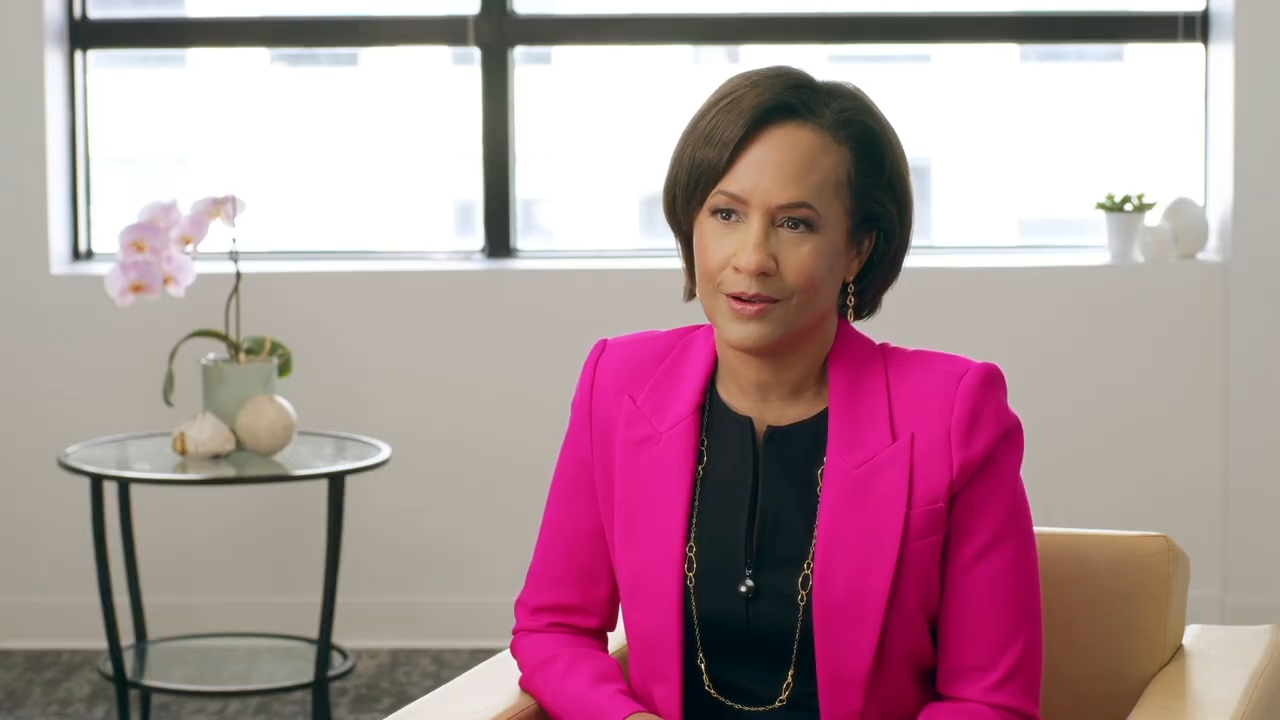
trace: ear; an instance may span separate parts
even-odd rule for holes
[[[855,241],[850,244],[846,267],[845,278],[855,278],[871,255],[873,249],[878,236],[878,231],[866,230]]]

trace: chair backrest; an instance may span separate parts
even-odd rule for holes
[[[1041,714],[1045,720],[1125,720],[1150,682],[1180,646],[1185,628],[1189,573],[1189,557],[1168,536],[1157,533],[1037,528],[1045,627],[1045,671]]]

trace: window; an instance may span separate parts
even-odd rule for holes
[[[522,65],[551,65],[553,56],[553,48],[544,46],[537,47],[521,47],[516,49],[514,56],[515,63]]]
[[[1037,242],[1052,245],[1070,244],[1072,238],[1105,232],[1104,221],[1101,217],[1091,218],[1043,218],[1019,218],[1019,235]]]
[[[640,235],[647,244],[652,243],[659,247],[664,243],[669,243],[673,241],[673,234],[666,220],[663,208],[661,192],[653,192],[642,195],[639,205],[638,223]]]
[[[453,65],[472,66],[479,66],[479,56],[472,48],[462,47],[453,47],[449,50]]]
[[[702,46],[692,46],[695,64],[728,64],[735,65],[739,62],[741,54],[741,48],[737,46],[723,46],[706,45]]]
[[[517,219],[517,232],[524,245],[535,250],[554,250],[554,231],[557,224],[553,217],[556,208],[554,202],[542,199],[520,198]]]
[[[527,14],[612,15],[643,14],[689,14],[708,15],[731,12],[740,13],[852,14],[861,13],[974,13],[1064,11],[1088,12],[1199,11],[1206,7],[1205,0],[731,0],[608,0],[513,0],[514,12]]]
[[[478,243],[480,233],[480,222],[478,204],[473,200],[459,200],[454,202],[454,226],[453,230],[455,237],[468,239]]]
[[[840,51],[829,53],[828,62],[832,64],[887,63],[927,63],[931,61],[933,55],[926,48],[913,52],[909,51],[899,52],[871,52],[861,49]]]
[[[86,62],[88,238],[94,253],[114,253],[117,234],[149,199],[176,197],[187,202],[204,195],[233,192],[245,198],[250,210],[239,221],[238,241],[246,253],[265,251],[321,252],[410,251],[477,252],[483,244],[481,233],[456,234],[453,208],[459,203],[481,204],[481,134],[475,111],[480,105],[479,66],[454,66],[449,48],[440,45],[343,49],[196,48],[188,50],[186,67],[171,69],[121,67],[113,59],[121,50],[90,50]]]
[[[359,64],[360,50],[330,50],[320,51],[309,49],[294,50],[290,49],[271,49],[270,54],[270,60],[272,64],[292,67],[353,67]]]
[[[1020,61],[1025,62],[1066,62],[1070,63],[1087,62],[1124,62],[1126,48],[1122,45],[1103,46],[1091,45],[1022,45],[1020,49]]]
[[[70,24],[77,65],[79,257],[115,253],[115,235],[149,199],[235,192],[250,204],[237,237],[245,253],[401,252],[487,255],[675,253],[659,194],[674,143],[693,111],[720,82],[745,69],[783,63],[863,87],[893,121],[912,159],[916,248],[1102,246],[1105,238],[1093,203],[1106,192],[1141,192],[1160,200],[1204,196],[1204,0],[648,0],[509,0],[447,0],[85,0],[86,14]],[[655,16],[675,13],[686,16],[668,23]]]
[[[89,0],[88,4],[90,13],[96,17],[134,17],[138,16],[159,17],[180,17],[186,15],[186,0]]]
[[[913,193],[914,211],[912,241],[915,246],[932,244],[932,228],[933,208],[932,185],[932,164],[930,160],[924,159],[911,161],[910,166]]]
[[[95,67],[102,69],[110,68],[117,69],[181,69],[186,66],[187,50],[138,50],[136,51],[121,51],[100,55],[95,55]]]
[[[85,0],[88,16],[93,19],[106,18],[213,17],[278,17],[301,16],[311,17],[374,16],[468,15],[479,11],[479,0]]]

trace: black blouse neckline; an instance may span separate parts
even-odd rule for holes
[[[710,403],[709,408],[710,412],[723,414],[727,420],[745,425],[750,428],[754,436],[755,429],[753,420],[748,416],[737,411],[725,401],[719,391],[713,378],[709,385]],[[768,425],[765,430],[766,437],[770,432],[788,433],[804,430],[807,426],[821,422],[824,432],[830,407],[825,407],[812,415],[793,422],[780,425]]]
[[[752,418],[733,410],[710,384],[706,418],[707,460],[703,475],[696,542],[698,618],[709,675],[718,693],[745,705],[768,705],[777,698],[791,660],[799,614],[796,585],[813,536],[818,506],[817,474],[826,452],[827,408],[799,421],[767,428],[758,443]],[[761,718],[815,720],[818,716],[816,672],[810,611],[807,607],[801,626],[794,688],[785,707],[765,713],[736,710],[707,695],[697,663],[691,602],[685,589],[685,716],[702,720]],[[748,572],[755,583],[751,596],[745,596],[738,590]]]

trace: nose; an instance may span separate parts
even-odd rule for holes
[[[774,274],[776,270],[776,261],[772,246],[772,229],[768,222],[751,221],[747,223],[739,235],[739,241],[734,258],[734,267],[738,272],[751,277]]]

